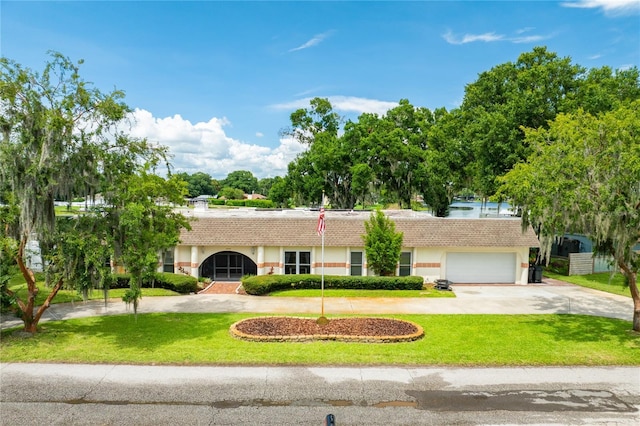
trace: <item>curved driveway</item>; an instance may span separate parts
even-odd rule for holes
[[[453,285],[456,298],[324,298],[324,310],[325,314],[558,314],[582,314],[632,320],[633,303],[631,298],[611,294],[568,284],[537,284],[524,286],[516,285]],[[195,295],[142,298],[138,313],[165,312],[205,313],[228,313],[232,312],[312,314],[321,312],[321,299],[315,298],[252,296],[237,294],[200,294]],[[113,299],[105,306],[103,301],[91,301],[84,303],[53,304],[46,312],[42,320],[56,320],[91,316],[123,314],[127,312],[127,307],[121,300]],[[17,318],[2,316],[2,329],[22,324]]]

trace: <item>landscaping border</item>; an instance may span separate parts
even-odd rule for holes
[[[380,319],[384,319],[392,321],[398,321],[409,324],[417,329],[414,333],[401,335],[382,335],[378,336],[364,335],[321,334],[308,335],[306,334],[292,335],[260,335],[248,334],[238,330],[237,326],[242,323],[256,319],[283,318],[283,316],[263,316],[259,317],[246,318],[235,323],[230,326],[230,332],[232,336],[242,340],[257,342],[309,342],[321,340],[348,342],[371,343],[392,343],[416,341],[424,336],[424,331],[423,327],[414,322],[406,320],[375,317],[357,317],[363,319],[371,318]],[[288,318],[309,320],[309,317],[286,317]],[[349,318],[353,319],[353,317],[336,317],[331,319]]]

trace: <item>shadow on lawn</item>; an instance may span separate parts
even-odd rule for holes
[[[545,333],[551,335],[555,340],[571,342],[588,342],[609,341],[615,343],[640,349],[640,334],[632,331],[630,322],[618,319],[592,316],[586,315],[562,314],[548,316],[532,317],[531,323],[536,325],[540,333]]]

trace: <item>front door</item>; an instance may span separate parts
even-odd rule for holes
[[[202,263],[200,270],[200,276],[209,278],[214,281],[239,281],[245,275],[257,275],[257,265],[248,257],[240,253],[228,251],[223,251],[209,257]]]
[[[228,252],[220,253],[215,255],[214,264],[214,280],[219,281],[239,281],[243,274],[243,257],[241,254]]]

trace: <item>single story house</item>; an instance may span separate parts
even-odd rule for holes
[[[206,277],[216,281],[237,281],[244,275],[321,273],[324,268],[325,275],[373,275],[367,261],[362,237],[365,233],[364,222],[370,219],[370,212],[338,211],[327,210],[323,249],[323,238],[317,234],[318,211],[306,210],[262,211],[258,209],[189,211],[194,218],[191,230],[182,230],[179,244],[174,249],[164,252],[162,270],[180,272],[197,277]],[[436,218],[421,212],[390,210],[384,213],[395,222],[396,230],[403,233],[403,247],[396,274],[422,276],[427,283],[439,279],[447,279],[455,283],[495,283],[528,284],[529,248],[538,247],[538,240],[531,227],[523,232],[520,218],[471,219]]]

